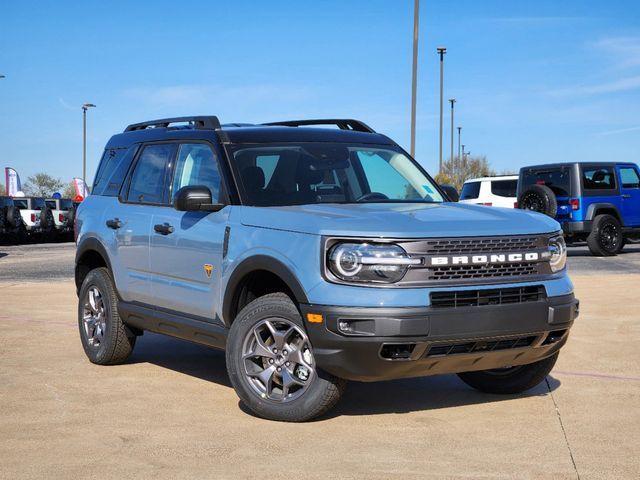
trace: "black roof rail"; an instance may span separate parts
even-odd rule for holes
[[[155,128],[162,127],[166,128],[173,123],[186,123],[184,122],[192,123],[196,129],[220,129],[221,127],[219,120],[216,116],[193,116],[189,117],[181,117],[161,119],[133,124],[127,126],[125,132],[141,130],[151,127]]]
[[[371,133],[376,133],[373,129],[361,121],[353,119],[310,119],[308,120],[297,120],[274,122],[265,123],[262,125],[273,126],[287,126],[292,127],[316,125],[335,125],[342,130],[350,130]]]

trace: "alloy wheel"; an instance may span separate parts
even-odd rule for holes
[[[106,313],[103,295],[97,287],[93,286],[87,290],[83,307],[83,317],[84,329],[88,344],[92,347],[97,348],[103,343],[106,332]]]
[[[242,364],[244,375],[251,387],[261,398],[266,399],[279,403],[289,402],[300,397],[312,383],[316,375],[316,370],[310,343],[306,334],[299,326],[283,318],[269,318],[259,322],[247,334],[243,343],[242,356]]]
[[[612,223],[605,223],[600,230],[599,240],[602,247],[606,250],[610,252],[615,251],[618,245],[619,241],[618,228]]]

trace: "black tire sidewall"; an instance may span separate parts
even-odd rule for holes
[[[551,217],[555,217],[557,213],[557,200],[553,191],[545,185],[530,185],[520,196],[518,200],[518,208],[533,211],[547,215]],[[542,206],[542,210],[526,209],[527,200],[532,197],[537,197]]]
[[[316,369],[316,376],[305,392],[298,398],[292,401],[280,404],[272,401],[260,398],[252,388],[242,369],[242,348],[246,336],[258,322],[266,318],[282,318],[295,324],[306,331],[301,317],[293,302],[285,294],[271,294],[256,299],[244,308],[238,315],[231,327],[227,341],[226,352],[226,361],[228,373],[233,387],[243,403],[254,413],[263,418],[281,421],[306,421],[322,413],[328,409],[321,406],[326,399],[328,389],[343,387],[344,382]]]
[[[98,268],[89,272],[85,278],[81,287],[79,295],[78,310],[78,323],[79,331],[83,348],[87,356],[92,363],[103,364],[109,363],[112,353],[115,349],[115,343],[117,340],[117,327],[116,322],[121,322],[117,310],[117,302],[113,302],[116,297],[113,282],[108,272],[105,268]],[[104,340],[98,348],[91,347],[88,343],[84,328],[83,315],[83,311],[84,299],[88,290],[93,286],[97,287],[101,292],[105,308],[105,312],[106,320]]]
[[[614,216],[607,214],[600,214],[602,215],[597,215],[593,221],[592,229],[587,239],[588,246],[592,254],[599,256],[613,256],[620,252],[624,246],[624,238],[622,234],[621,224]],[[608,225],[614,225],[618,233],[618,240],[617,247],[613,250],[607,248],[602,245],[600,235],[603,228]]]

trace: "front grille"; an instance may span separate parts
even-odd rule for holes
[[[543,286],[525,286],[523,287],[517,287],[497,289],[466,290],[439,292],[432,292],[430,295],[432,308],[451,308],[509,304],[513,304],[538,301],[546,297],[546,293]]]
[[[528,347],[534,344],[538,337],[537,335],[531,335],[527,336],[521,336],[504,339],[486,340],[481,340],[443,344],[432,345],[426,352],[425,357],[443,356],[461,354],[465,354],[477,352],[486,352],[511,349],[517,348]]]
[[[428,269],[428,280],[460,280],[481,278],[512,277],[530,275],[538,273],[537,264],[521,262],[523,263],[518,263],[491,265],[465,265],[434,267]]]
[[[489,261],[485,263],[475,263],[470,260],[453,262],[456,255],[471,257],[476,256],[503,257],[512,253],[535,252],[540,253],[548,251],[548,233],[537,235],[515,235],[500,237],[469,237],[408,240],[397,243],[413,258],[421,258],[422,264],[410,267],[401,283],[406,286],[437,285],[485,284],[515,281],[529,281],[533,279],[540,279],[552,274],[548,262],[541,258],[537,261],[521,261],[511,262]],[[431,259],[436,257],[448,257],[447,263],[442,265],[431,264]]]
[[[445,254],[474,253],[479,252],[486,253],[505,252],[536,248],[539,244],[539,236],[513,236],[509,237],[460,238],[427,240],[423,242],[424,253],[433,254]]]

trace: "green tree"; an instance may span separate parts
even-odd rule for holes
[[[63,198],[71,198],[71,199],[75,198],[76,194],[75,187],[74,188],[73,182],[68,182],[70,183],[67,183],[62,193]]]
[[[49,197],[54,193],[60,190],[65,184],[61,179],[53,177],[47,173],[41,172],[28,177],[27,183],[23,184],[23,190],[27,196]]]
[[[490,166],[488,161],[485,156],[470,157],[465,155],[462,159],[457,156],[448,160],[443,163],[443,171],[436,176],[436,181],[440,184],[446,184],[453,185],[459,192],[466,180],[473,178],[489,176],[494,176],[495,172]]]

